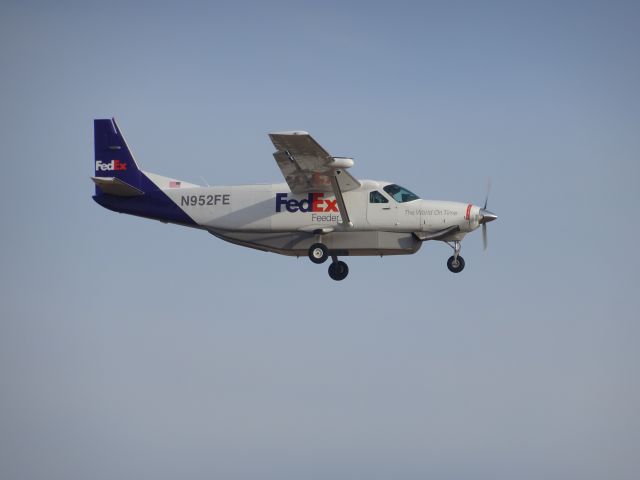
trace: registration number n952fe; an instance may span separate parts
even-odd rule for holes
[[[181,206],[203,206],[207,205],[211,206],[218,205],[230,205],[230,194],[217,194],[213,195],[185,195],[181,196]]]

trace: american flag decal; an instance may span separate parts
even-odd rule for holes
[[[179,181],[170,181],[169,184],[169,188],[180,188],[181,184],[181,182]]]

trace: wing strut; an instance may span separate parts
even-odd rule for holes
[[[339,169],[331,178],[331,184],[333,192],[337,201],[339,210],[341,215],[342,223],[343,227],[354,227],[350,220],[340,187],[338,183],[337,176],[340,172]]]

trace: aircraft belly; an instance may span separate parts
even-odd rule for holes
[[[359,256],[374,255],[395,255],[415,253],[420,247],[422,242],[418,241],[411,233],[371,231],[349,232],[334,232],[323,235],[316,235],[303,232],[264,233],[248,232],[211,231],[212,234],[226,241],[244,246],[291,256],[306,256],[310,246],[315,243],[322,243],[339,255]]]

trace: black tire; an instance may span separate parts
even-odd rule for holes
[[[452,256],[448,259],[447,264],[447,266],[450,271],[454,273],[458,273],[462,271],[463,270],[465,266],[465,262],[463,258],[464,257],[458,256],[457,261],[457,265],[454,265],[455,258],[456,257]]]
[[[315,243],[309,248],[308,252],[308,256],[311,261],[316,264],[322,264],[327,260],[329,256],[329,252],[326,246],[320,243]]]
[[[332,262],[328,270],[329,275],[333,280],[340,281],[346,278],[348,274],[349,270],[347,264],[341,261]]]

